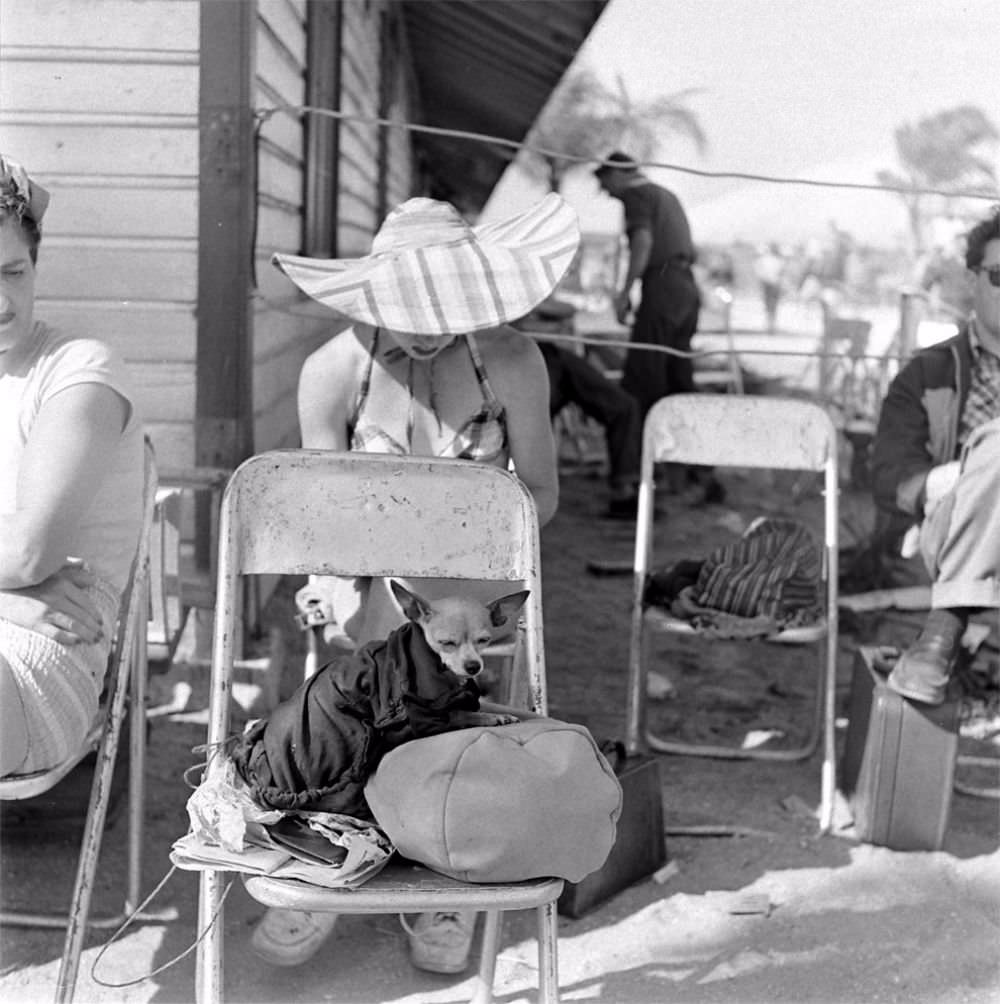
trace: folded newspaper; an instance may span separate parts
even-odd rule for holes
[[[340,814],[263,809],[253,798],[229,758],[219,756],[209,763],[204,780],[188,799],[189,832],[174,843],[170,855],[172,863],[184,870],[228,870],[293,879],[328,888],[356,888],[374,875],[386,864],[394,849],[384,832],[371,822]]]

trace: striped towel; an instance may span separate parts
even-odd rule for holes
[[[738,541],[714,550],[702,565],[693,591],[697,604],[742,617],[767,617],[781,623],[813,614],[813,619],[821,614],[820,589],[821,566],[819,553],[806,527],[797,521],[783,518],[763,518],[755,521]]]

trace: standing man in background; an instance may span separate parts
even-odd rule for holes
[[[655,344],[689,354],[699,315],[700,297],[692,269],[696,255],[686,214],[675,194],[644,177],[633,158],[616,150],[593,172],[604,192],[623,203],[629,258],[624,284],[614,297],[615,314],[620,323],[626,323],[631,306],[630,293],[635,280],[641,279],[641,300],[634,319],[630,342]],[[689,356],[629,349],[625,363],[621,387],[637,400],[642,419],[657,400],[669,394],[694,391],[693,362]],[[701,502],[722,501],[722,486],[711,476],[701,482]],[[689,468],[689,480],[699,482],[695,468]]]

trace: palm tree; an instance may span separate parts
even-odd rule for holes
[[[598,160],[614,147],[624,148],[639,160],[650,160],[662,146],[664,134],[672,134],[692,142],[700,156],[707,148],[707,139],[696,114],[685,103],[698,90],[689,89],[643,101],[633,100],[621,75],[617,76],[614,88],[610,88],[587,67],[571,73],[557,90],[528,137],[528,144],[548,152],[526,151],[521,164],[529,175],[545,179],[552,191],[559,191],[566,173],[585,167],[581,160]]]
[[[912,124],[904,124],[895,130],[896,151],[901,171],[882,170],[877,173],[879,183],[900,189],[899,194],[905,203],[916,252],[922,250],[925,197],[917,189],[939,188],[958,190],[964,188],[990,192],[997,192],[997,180],[995,166],[982,155],[984,145],[992,144],[1000,137],[997,128],[982,110],[972,105],[962,105],[929,115]]]

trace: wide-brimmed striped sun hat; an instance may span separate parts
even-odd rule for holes
[[[552,293],[577,252],[580,237],[577,213],[558,195],[552,192],[529,210],[501,222],[472,226],[450,204],[426,198],[410,199],[391,212],[375,236],[369,256],[353,259],[319,259],[281,254],[274,255],[271,261],[311,297],[349,319],[404,333],[449,336],[487,329],[519,319]]]

